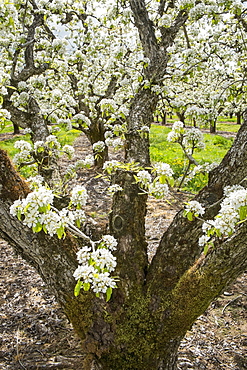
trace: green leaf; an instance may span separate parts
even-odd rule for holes
[[[14,90],[16,90],[18,89],[13,86],[7,85],[6,86],[6,87]]]
[[[170,178],[168,178],[168,182],[171,187],[173,187],[175,182],[174,178],[172,177]]]
[[[77,282],[77,283],[74,289],[74,294],[77,298],[78,294],[79,296],[80,290],[83,284],[80,280],[80,278]]]
[[[165,175],[161,175],[159,178],[159,180],[161,184],[165,184],[167,179],[167,178]]]
[[[60,226],[56,231],[58,238],[60,239],[65,235],[64,228],[63,226]]]
[[[187,217],[189,221],[193,221],[194,217],[192,212],[188,212],[187,215]]]
[[[36,233],[40,232],[43,228],[43,225],[38,222],[35,226],[32,227],[32,231],[35,233],[36,231]]]
[[[204,177],[203,173],[199,173],[199,178],[202,183],[204,181]]]
[[[20,222],[22,217],[22,212],[19,208],[17,211],[17,217]]]
[[[39,207],[39,209],[38,209],[40,213],[45,213],[48,209],[48,207],[46,206],[41,206],[43,207]]]
[[[110,299],[112,294],[112,288],[110,287],[108,287],[106,293],[106,301],[107,303]]]
[[[15,25],[13,17],[10,17],[9,20],[9,25],[14,26]]]
[[[244,220],[247,216],[247,206],[242,206],[239,208],[239,212],[240,220]]]
[[[89,291],[90,287],[90,283],[83,283],[83,287],[84,291]]]
[[[207,255],[209,247],[209,246],[208,242],[204,247],[204,252],[203,250],[205,256],[206,255]]]

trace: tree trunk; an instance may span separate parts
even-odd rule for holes
[[[161,124],[164,126],[168,125],[167,124],[167,113],[168,112],[164,111],[162,116],[162,120]]]
[[[242,116],[241,112],[237,112],[236,117],[237,115],[237,124],[240,125],[241,125],[241,116]]]
[[[15,135],[19,135],[20,134],[20,130],[18,125],[14,123],[13,124],[14,131],[13,134]]]
[[[215,120],[211,120],[210,123],[210,133],[216,133],[216,124],[217,120],[213,119]]]
[[[183,122],[185,126],[185,113],[186,112],[181,112],[177,111],[176,114],[181,122]]]

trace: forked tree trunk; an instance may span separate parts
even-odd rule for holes
[[[118,262],[116,273],[119,277],[118,287],[113,293],[111,300],[107,304],[104,298],[96,298],[91,292],[83,292],[76,299],[73,294],[75,282],[72,275],[77,265],[75,252],[83,244],[81,240],[68,234],[64,240],[48,236],[43,233],[33,234],[31,230],[9,214],[9,207],[15,199],[26,196],[29,190],[25,183],[14,170],[4,151],[0,151],[0,163],[1,167],[0,178],[1,189],[0,200],[0,232],[2,237],[10,242],[17,252],[35,267],[55,295],[82,340],[82,351],[86,354],[82,366],[83,370],[89,370],[94,362],[96,368],[104,370],[136,370],[143,369],[172,370],[176,369],[177,349],[182,338],[198,316],[202,314],[212,300],[221,293],[222,289],[247,268],[247,256],[246,223],[241,224],[231,238],[221,241],[205,256],[198,245],[198,238],[201,234],[201,221],[189,221],[183,217],[182,212],[178,213],[173,222],[163,237],[150,266],[147,260],[147,248],[145,237],[144,221],[146,210],[146,194],[141,194],[133,179],[133,173],[126,171],[118,171],[113,181],[123,187],[124,191],[116,194],[110,217],[110,232],[117,237],[119,243],[116,255]],[[247,140],[247,120],[240,130],[232,148],[223,160],[221,165],[210,174],[209,185],[197,196],[206,208],[206,218],[213,218],[217,213],[224,186],[239,183],[247,176],[247,154],[244,148]]]

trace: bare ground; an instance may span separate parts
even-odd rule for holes
[[[0,318],[1,322],[0,333],[0,370],[26,370],[54,369],[82,370],[81,363],[82,355],[78,338],[76,337],[70,324],[53,297],[47,290],[39,275],[19,257],[15,255],[9,245],[4,241],[0,239]],[[211,370],[228,369],[243,370],[247,368],[247,274],[244,274],[217,299],[210,306],[204,315],[199,318],[185,337],[180,347],[178,364],[179,370],[188,369],[200,370],[207,369]],[[149,200],[149,208],[146,226],[150,257],[154,253],[158,240],[171,221],[177,209],[182,205],[183,199],[182,194],[176,203],[175,201],[172,208],[168,203],[158,200]],[[89,206],[88,213],[92,216],[94,207],[104,217],[108,210],[102,207],[102,202],[97,200],[99,195],[102,200],[106,197],[105,189],[107,185],[103,180],[97,184],[92,173],[88,183],[93,201]],[[77,158],[83,158],[88,152],[88,144],[80,138],[75,143]],[[83,184],[83,175],[78,179]]]

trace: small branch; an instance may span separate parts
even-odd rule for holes
[[[243,293],[240,293],[242,294],[236,297],[226,304],[222,310],[222,314],[224,314],[225,309],[231,304],[240,298],[242,298],[243,295],[247,295]]]

